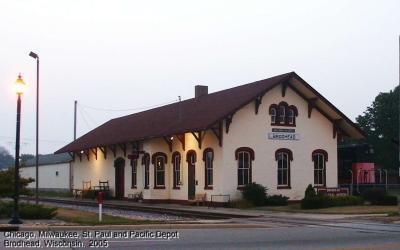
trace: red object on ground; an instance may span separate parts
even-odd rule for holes
[[[103,192],[99,192],[98,195],[98,204],[102,204],[103,202]]]
[[[371,184],[375,183],[375,168],[374,163],[353,163],[352,166],[353,176],[353,180],[354,184]]]

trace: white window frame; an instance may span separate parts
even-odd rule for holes
[[[250,174],[251,162],[251,156],[250,152],[245,151],[241,151],[239,152],[238,153],[238,169],[239,171],[241,170],[243,171],[242,178],[242,183],[244,184],[239,184],[238,182],[238,187],[243,187],[250,183],[250,178],[251,178]],[[248,156],[248,163],[246,168],[245,161],[245,159],[244,154],[247,154]],[[244,171],[247,171],[248,173],[248,177],[247,182],[245,182]],[[240,168],[240,164],[239,163],[241,159],[242,156],[242,168]],[[239,172],[238,173],[239,176]]]
[[[292,125],[294,124],[295,120],[295,116],[294,111],[293,109],[289,109],[288,112],[288,116],[289,124]]]
[[[271,124],[276,124],[276,115],[277,113],[276,108],[271,108]]]
[[[290,165],[289,158],[289,154],[285,152],[278,152],[277,168],[278,172],[278,177],[277,186],[280,187],[288,187],[289,185],[289,177],[290,179],[289,172]],[[284,157],[286,157],[286,166],[280,166],[280,164],[279,163],[281,158],[282,158],[281,162],[284,162]],[[286,184],[285,184],[279,184],[279,181],[282,183],[283,183],[284,177],[283,179],[284,174],[283,174],[285,170],[286,172]],[[281,172],[282,179],[280,180],[279,180],[279,176],[279,172]]]
[[[324,154],[320,153],[316,153],[313,155],[314,165],[314,185],[317,186],[325,186],[326,184],[327,183],[323,183],[326,181],[324,177],[325,176],[326,166],[326,160]],[[317,171],[317,179],[318,183],[315,183],[315,175]],[[320,163],[322,163],[322,168],[320,168]],[[319,180],[320,178],[321,176],[321,180]]]
[[[286,107],[283,105],[279,105],[279,123],[281,124],[285,124],[286,122]],[[281,120],[282,118],[283,120],[283,121]]]
[[[173,176],[173,181],[175,181],[175,176],[177,176],[175,185],[174,186],[174,187],[178,187],[180,186],[181,174],[181,158],[179,154],[178,154],[174,156],[173,171],[174,171]]]
[[[213,160],[214,156],[212,151],[208,151],[207,153],[206,151],[205,164],[206,171],[205,182],[205,187],[213,187],[214,178],[213,177]],[[210,185],[208,182],[209,176],[211,171],[212,182]]]
[[[165,162],[165,157],[163,156],[157,156],[155,160],[155,178],[155,186],[158,187],[165,187],[165,167],[166,169]],[[158,182],[158,173],[163,171],[164,183],[163,185],[159,185]],[[163,169],[161,170],[159,170],[157,165],[158,165],[159,161],[161,165],[162,163],[163,165]]]

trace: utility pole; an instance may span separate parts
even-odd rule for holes
[[[76,140],[76,136],[77,122],[77,100],[75,100],[74,103],[74,138],[72,139]]]
[[[37,206],[39,198],[38,196],[39,190],[39,58],[38,54],[35,53],[31,51],[29,54],[29,56],[35,59],[36,59],[36,153],[35,157],[36,175],[35,184],[36,182],[35,197],[35,202]]]

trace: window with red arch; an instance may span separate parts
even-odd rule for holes
[[[291,179],[290,176],[290,164],[293,159],[293,155],[292,151],[286,148],[281,148],[275,151],[275,159],[277,162],[277,185],[278,189],[283,188],[290,188]]]
[[[157,152],[152,155],[152,163],[154,166],[154,189],[165,189],[165,166],[167,162],[167,156],[166,154],[161,152]]]
[[[296,117],[298,116],[298,112],[297,107],[293,105],[288,105],[285,101],[284,103],[283,101],[278,104],[271,104],[269,108],[269,113],[271,117],[271,125],[276,126],[296,126]]]
[[[174,152],[172,155],[173,174],[173,189],[180,189],[180,185],[181,171],[181,154],[178,152]]]
[[[314,164],[314,185],[316,186],[325,187],[326,185],[326,163],[328,160],[328,154],[325,150],[321,149],[317,149],[312,152],[312,160]]]
[[[252,182],[252,160],[253,162],[255,156],[254,154],[254,150],[248,147],[241,147],[235,150],[235,159],[237,160],[238,178],[238,189],[242,188],[248,184]]]
[[[203,160],[205,164],[204,166],[205,172],[205,189],[213,189],[213,168],[214,152],[212,148],[206,148],[203,152]]]

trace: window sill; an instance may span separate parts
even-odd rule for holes
[[[149,189],[149,187],[147,186],[145,186],[144,189]]]
[[[131,186],[131,189],[137,189],[137,186]]]
[[[154,187],[152,188],[154,189],[165,189],[165,186],[156,186]]]
[[[289,186],[278,186],[277,189],[291,189],[291,187]]]
[[[238,185],[237,190],[242,190],[246,187],[244,186],[239,186]]]
[[[180,190],[180,187],[173,187],[174,190]]]
[[[213,190],[213,186],[206,186],[205,185],[204,190]]]

